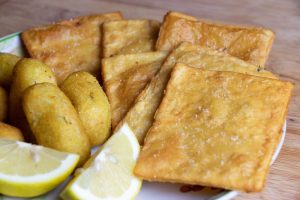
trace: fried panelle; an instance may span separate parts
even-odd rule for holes
[[[168,83],[165,95],[155,117],[155,121],[148,133],[134,172],[139,177],[151,181],[174,182],[253,192],[262,191],[272,156],[281,136],[281,132],[293,86],[291,83],[278,80],[231,72],[225,72],[209,71],[186,66],[181,64],[177,64]]]
[[[153,51],[155,50],[155,44],[157,39],[160,26],[160,22],[153,20],[121,20],[117,21],[107,22],[103,24],[103,58],[109,57],[120,54],[137,53]]]
[[[110,58],[106,58],[102,60],[102,72],[104,87],[110,103],[112,112],[112,125],[113,129],[114,129],[130,108],[133,104],[136,98],[146,85],[156,73],[161,66],[167,55],[167,52],[151,52],[147,53],[142,53],[122,55],[118,55]]]
[[[213,23],[200,21],[191,16],[176,12],[169,12],[165,17],[160,31],[156,46],[157,50],[171,50],[184,41],[209,47],[224,52],[258,66],[264,66],[269,54],[275,35],[271,30],[258,27],[247,27]]]
[[[52,25],[30,29],[22,33],[22,38],[31,57],[38,59],[51,67],[56,76],[58,83],[61,83],[70,73],[77,71],[87,71],[95,75],[99,75],[100,68],[101,48],[101,31],[100,27],[105,21],[119,20],[123,18],[119,12],[114,13],[110,13],[80,17],[56,23]]]
[[[239,59],[211,49],[197,45],[193,45],[190,43],[184,42],[169,55],[159,71],[136,99],[135,103],[128,112],[122,121],[127,122],[130,127],[137,137],[140,143],[143,143],[143,139],[153,122],[153,117],[162,99],[164,90],[174,65],[176,62],[181,63],[198,68],[220,71],[231,71],[248,74],[273,78],[277,78],[272,73],[245,62]]]

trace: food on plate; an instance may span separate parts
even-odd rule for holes
[[[38,83],[47,82],[51,83],[56,84],[56,81],[54,75],[49,67],[41,62],[37,60],[29,58],[22,58],[16,65],[13,72],[12,82],[10,90],[9,101],[9,118],[11,123],[15,126],[19,128],[23,133],[26,141],[35,142],[35,138],[31,131],[25,116],[22,108],[22,104],[21,100],[24,90],[30,86]]]
[[[16,140],[23,141],[24,139],[22,132],[17,128],[5,123],[1,122],[0,123],[0,139],[5,139]]]
[[[89,158],[90,146],[89,140],[84,131],[84,129],[76,111],[68,97],[54,84],[48,83],[39,83],[28,88],[24,91],[22,104],[25,114],[29,124],[38,144],[61,151],[78,154],[80,157],[79,165],[82,165]]]
[[[8,196],[21,197],[34,197],[45,193],[53,189],[67,178],[73,171],[79,159],[79,155],[56,151],[49,148],[18,141],[0,139],[0,155],[6,155],[0,159],[0,193]]]
[[[276,78],[276,76],[260,67],[254,66],[239,59],[225,54],[209,48],[185,42],[172,51],[157,74],[153,77],[151,81],[139,95],[134,104],[123,119],[122,122],[126,122],[135,134],[142,145],[143,139],[153,122],[153,118],[163,96],[165,87],[169,79],[170,74],[176,62],[203,69],[221,71],[230,71],[272,78]]]
[[[0,86],[0,121],[4,121],[7,117],[8,103],[8,95],[5,89]]]
[[[101,40],[101,24],[107,21],[118,20],[122,19],[121,13],[117,12],[104,14],[94,15],[79,17],[69,20],[62,21],[51,25],[40,27],[36,27],[28,30],[22,33],[22,38],[31,57],[40,60],[49,66],[50,66],[56,76],[58,83],[60,83],[70,74],[75,71],[87,71],[96,76],[100,70]]]
[[[0,85],[6,87],[4,88],[9,88],[9,87],[11,83],[13,72],[14,67],[16,64],[20,59],[21,58],[17,56],[9,53],[0,53]]]
[[[111,124],[111,117],[110,106],[107,98],[104,92],[99,84],[97,80],[94,76],[87,72],[73,72],[61,85],[61,89],[71,101],[75,108],[81,121],[87,135],[92,146],[98,145],[104,143],[110,134]]]
[[[104,22],[103,26],[103,57],[109,57],[120,54],[137,53],[153,51],[155,50],[155,44],[157,39],[160,26],[160,22],[153,20],[121,20],[117,21]]]
[[[81,172],[76,175],[67,186],[60,195],[64,200],[73,199],[120,199],[125,200],[134,199],[141,187],[142,181],[133,175],[133,169],[139,154],[140,148],[139,144],[134,134],[130,130],[128,126],[125,124],[101,147],[85,165]]]
[[[232,72],[209,71],[178,64],[175,67],[167,86],[165,95],[158,109],[153,125],[147,134],[141,153],[134,171],[135,175],[146,180],[168,182],[175,182],[216,187],[253,192],[261,191],[263,187],[273,153],[280,139],[282,127],[284,122],[293,85],[288,82],[267,78]]]
[[[130,108],[133,105],[134,101],[138,95],[159,69],[162,63],[165,59],[168,53],[162,52],[148,52],[146,53],[139,53],[135,54],[119,55],[108,58],[104,58],[102,61],[102,77],[106,94],[107,94],[111,106],[112,112],[112,128],[114,129]]]
[[[156,46],[157,50],[171,50],[184,41],[209,47],[224,52],[258,66],[264,66],[266,60],[267,60],[275,35],[271,30],[265,28],[237,26],[221,24],[199,21],[195,18],[181,13],[171,11],[167,13],[162,24]]]
[[[143,179],[148,181],[207,186],[220,189],[209,195],[220,194],[222,190],[237,190],[249,192],[262,191],[273,154],[282,136],[281,133],[293,87],[291,83],[279,80],[273,73],[265,70],[264,66],[270,52],[275,35],[271,30],[259,27],[250,27],[209,22],[178,12],[171,11],[166,14],[162,23],[155,20],[136,19],[124,20],[120,12],[82,16],[48,25],[29,29],[21,33],[21,38],[31,58],[23,58],[7,53],[0,53],[0,154],[4,155],[0,162],[0,194],[18,197],[34,197],[50,191],[61,183],[79,166],[71,180],[60,194],[61,199],[134,199],[140,189]],[[91,157],[90,149],[101,145]],[[23,140],[41,145],[39,146],[22,142]],[[140,144],[144,146],[140,154]]]

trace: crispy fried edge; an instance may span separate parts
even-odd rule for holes
[[[154,178],[143,176],[142,174],[138,173],[138,165],[139,159],[133,171],[136,176],[144,180],[161,182],[178,183],[191,184],[193,185],[198,184],[213,187],[216,185],[198,182],[196,183],[192,181],[183,181],[181,182],[174,179],[172,180],[168,180],[161,178]],[[275,146],[276,147],[272,149],[272,151],[271,155],[274,153],[279,142],[282,134],[281,133],[282,129],[288,109],[288,107],[291,97],[292,91],[294,86],[291,82],[278,80],[265,77],[261,77],[255,76],[254,77],[262,79],[269,79],[274,81],[278,81],[287,83],[290,87],[290,92],[288,97],[287,104],[283,107],[285,107],[284,111],[283,118],[281,121],[280,127]],[[167,86],[166,88],[166,92],[164,93],[164,97],[167,95],[170,90],[168,88],[172,86],[169,83],[172,83],[176,78],[178,72],[176,71],[181,71],[181,68],[191,68],[203,71],[211,71],[209,70],[204,70],[200,68],[195,68],[187,66],[181,63],[176,63],[173,69]],[[157,115],[164,110],[164,107],[168,107],[168,103],[166,99],[167,98],[163,98],[158,108],[155,113],[153,125],[152,126],[148,131],[145,138],[145,143],[148,141],[147,137],[149,137],[148,133],[150,133],[151,129],[154,129]],[[267,169],[263,174],[262,172],[263,180],[263,184],[260,188],[256,188],[254,187],[250,189],[248,188],[238,188],[247,192],[258,192],[262,190],[265,184],[266,180],[266,176],[268,175],[269,169],[268,167]],[[270,164],[272,159],[272,155],[269,159],[268,162],[270,166]],[[233,73],[240,74],[242,73],[232,72],[227,72],[227,71],[223,73]],[[243,74],[241,75],[248,76],[252,76],[254,75]],[[227,188],[223,187],[226,189],[237,189],[235,188]],[[219,71],[212,71],[215,72],[221,72]],[[141,154],[142,152],[144,150],[141,150]]]
[[[148,91],[152,83],[153,85],[155,84],[150,82],[154,81],[157,82],[157,78],[156,77],[159,72],[159,70],[155,76],[154,76],[137,97],[132,107],[131,107],[123,118],[116,127],[115,130],[117,130],[121,127],[123,123],[126,123],[126,120],[129,115],[131,111],[135,106],[137,104],[145,98],[147,97]],[[162,65],[160,70],[161,70],[165,67],[163,67],[167,62],[169,56],[172,55],[172,52],[178,51],[179,48],[182,48],[182,46],[190,45],[193,46],[197,46],[201,47],[198,45],[192,44],[188,42],[181,42],[180,44],[170,52],[165,60]],[[216,50],[211,49],[207,47],[204,47],[212,51],[216,52],[217,55],[222,54],[226,55],[225,54]],[[145,135],[143,139],[140,138],[138,139],[141,145],[142,143],[143,145],[145,137],[147,133],[145,133]],[[230,55],[227,56],[229,56],[242,61],[243,62],[247,62],[245,61]],[[271,72],[270,73],[274,75],[274,79],[278,79],[276,78],[278,77]],[[253,65],[253,66],[255,65],[251,64],[249,65]],[[166,88],[165,86],[164,88]],[[154,114],[155,116],[155,113]]]
[[[166,59],[167,59],[168,55],[165,51],[155,51],[153,52],[148,52],[132,54],[124,54],[116,55],[112,57],[103,58],[101,62],[101,71],[103,83],[104,90],[109,100],[109,102],[111,101],[112,97],[110,92],[106,92],[108,91],[108,88],[107,81],[112,80],[107,78],[106,77],[107,72],[106,71],[106,66],[105,62],[110,61],[108,60],[113,59],[119,57],[124,57],[141,54],[146,54],[163,53],[161,54],[166,53],[166,57],[161,66],[159,67],[161,68]],[[152,79],[145,84],[145,86],[137,96],[130,107],[130,108],[125,114],[123,118],[119,120],[119,122],[113,126],[114,125],[111,125],[113,130],[117,130],[121,127],[128,112],[135,104],[137,100],[141,94],[145,89],[151,81]],[[158,73],[160,69],[159,69],[156,73],[152,78]],[[127,69],[131,69],[134,67],[131,67]]]
[[[105,44],[107,32],[105,30],[106,28],[105,27],[110,25],[112,23],[117,23],[130,22],[128,23],[133,22],[144,22],[149,21],[149,23],[154,24],[152,23],[156,23],[160,25],[162,25],[160,24],[162,23],[157,20],[146,19],[134,20],[129,20],[123,19],[125,20],[118,20],[118,22],[114,21],[106,22],[102,25],[102,44],[101,42],[102,46],[102,58],[107,58],[111,57],[109,53],[107,53],[108,49],[107,48],[104,44]],[[157,39],[159,37],[158,35]],[[115,56],[117,55],[112,55]]]
[[[86,18],[97,16],[113,16],[120,17],[121,20],[123,17],[121,12],[119,11],[115,11],[117,12],[106,13],[100,14],[96,14],[84,16],[73,18],[66,20],[59,21],[53,24],[43,26],[35,27],[28,29],[21,33],[21,38],[26,48],[29,55],[33,58],[35,57],[31,43],[31,39],[29,35],[29,32],[43,30],[54,27],[58,25],[68,25],[72,26],[73,25],[79,21]]]
[[[160,29],[159,34],[156,45],[156,50],[167,50],[162,48],[163,41],[167,41],[166,35],[165,33],[167,28],[171,23],[172,19],[180,18],[181,19],[197,22],[205,23],[209,25],[221,26],[223,27],[225,26],[229,28],[235,28],[254,29],[258,29],[262,30],[265,34],[269,35],[269,40],[266,44],[265,51],[264,50],[265,56],[263,59],[260,54],[259,58],[255,61],[256,62],[249,60],[252,64],[260,65],[258,66],[263,66],[267,60],[272,47],[273,42],[275,38],[275,34],[272,30],[262,27],[249,26],[239,25],[223,24],[218,22],[214,22],[207,20],[199,20],[195,17],[187,15],[183,13],[173,11],[169,11],[164,17],[164,19],[162,25]],[[259,49],[262,50],[262,46],[259,46]]]

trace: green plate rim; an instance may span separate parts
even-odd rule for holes
[[[0,42],[3,42],[12,38],[20,35],[22,33],[20,32],[16,32],[11,34],[10,34],[0,38]]]

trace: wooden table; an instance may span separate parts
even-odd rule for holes
[[[295,90],[289,108],[289,112],[287,118],[287,134],[283,148],[276,162],[271,168],[267,181],[265,189],[261,193],[253,194],[241,194],[235,199],[274,199],[291,200],[300,199],[300,49],[300,0],[253,0],[229,1],[217,0],[213,1],[207,0],[168,0],[170,1],[162,0],[107,0],[103,1],[91,0],[32,0],[28,1],[20,0],[0,0],[0,37],[17,31],[21,31],[32,26],[45,24],[59,20],[81,15],[114,11],[121,10],[126,18],[149,18],[161,20],[166,11],[171,10],[182,11],[201,18],[239,24],[243,24],[256,25],[268,27],[275,31],[277,36],[267,65],[271,71],[279,75],[283,79],[291,81],[295,84]]]

